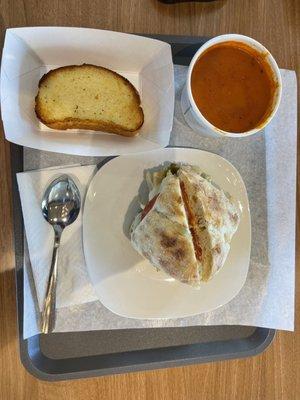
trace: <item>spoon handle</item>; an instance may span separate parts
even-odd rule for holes
[[[42,315],[42,327],[41,329],[42,333],[50,333],[54,330],[56,317],[56,291],[58,268],[58,254],[59,250],[61,233],[55,230],[55,238],[52,259],[49,275],[47,288]]]

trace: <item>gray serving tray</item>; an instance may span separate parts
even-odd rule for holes
[[[275,331],[263,328],[240,326],[226,326],[166,328],[113,330],[67,333],[55,333],[47,335],[37,335],[29,339],[23,340],[23,283],[24,231],[22,214],[15,173],[23,171],[23,147],[11,143],[11,157],[13,188],[15,256],[16,262],[16,284],[19,330],[20,352],[21,360],[25,368],[32,374],[40,379],[52,381],[96,376],[185,365],[252,356],[261,353],[272,341]],[[208,38],[156,35],[146,35],[171,43],[174,64],[188,65],[195,52]]]

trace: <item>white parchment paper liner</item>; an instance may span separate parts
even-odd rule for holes
[[[175,118],[170,144],[199,148],[217,153],[231,161],[242,175],[248,191],[252,220],[252,245],[251,260],[248,277],[242,290],[232,301],[215,311],[188,318],[168,320],[138,320],[122,318],[110,312],[98,301],[61,308],[57,313],[56,332],[110,329],[191,326],[200,325],[248,325],[287,330],[294,330],[295,241],[296,171],[297,125],[297,93],[296,76],[293,71],[281,70],[283,83],[283,93],[281,105],[276,116],[265,132],[252,137],[238,140],[201,138],[185,125],[180,108],[180,93],[186,77],[186,67],[175,66],[176,101],[175,108]],[[37,321],[35,293],[31,269],[27,254],[25,250],[24,275],[24,339],[39,332]],[[99,162],[99,158],[82,158],[25,149],[25,169],[34,169],[73,163],[91,164]]]

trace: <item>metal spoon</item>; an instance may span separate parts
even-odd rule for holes
[[[43,333],[47,333],[52,332],[55,326],[56,291],[56,287],[58,270],[58,252],[62,233],[65,227],[73,223],[76,219],[79,213],[81,203],[79,190],[73,180],[68,175],[62,175],[51,183],[46,190],[42,202],[42,212],[45,219],[53,226],[55,234],[53,252],[46,293],[42,315],[42,325],[41,329]]]

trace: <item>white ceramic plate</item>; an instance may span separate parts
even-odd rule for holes
[[[83,238],[85,257],[90,278],[103,305],[116,314],[132,318],[176,318],[194,315],[212,310],[227,303],[236,296],[244,284],[249,266],[251,242],[251,226],[248,199],[244,183],[237,170],[226,160],[215,154],[195,149],[177,148],[170,148],[150,152],[114,158],[104,165],[93,178],[86,196],[83,218]],[[241,211],[241,219],[239,227],[232,240],[231,249],[225,264],[221,271],[207,283],[203,283],[198,289],[179,282],[152,267],[150,263],[139,255],[133,248],[128,237],[129,227],[138,210],[137,193],[144,195],[143,175],[145,170],[159,165],[167,161],[176,161],[197,165],[212,177],[214,181],[233,196]]]

